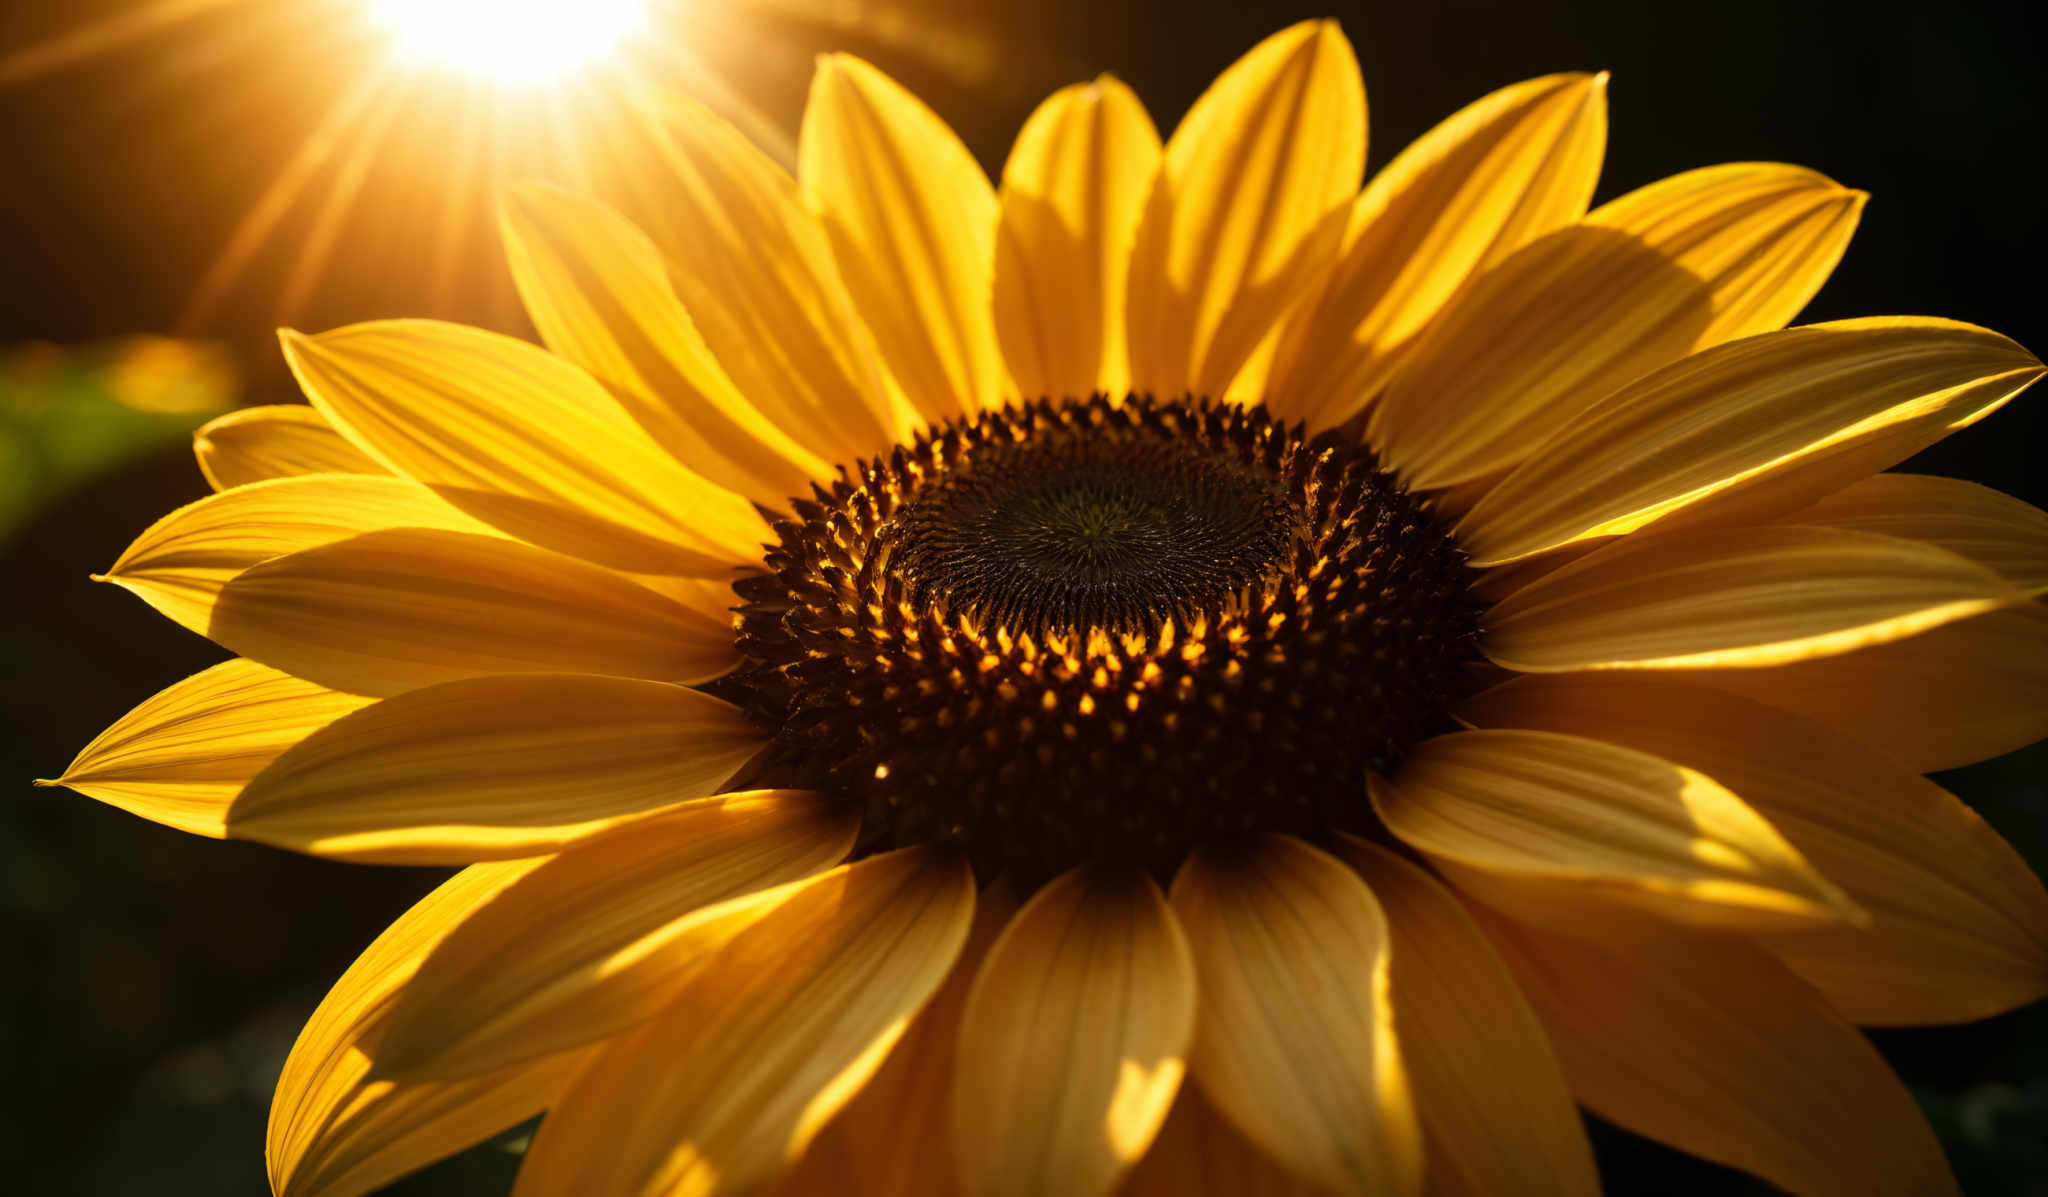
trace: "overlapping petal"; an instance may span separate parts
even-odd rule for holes
[[[714,358],[677,295],[660,252],[638,229],[603,205],[550,188],[528,186],[507,194],[501,214],[510,265],[527,311],[548,348],[606,385],[631,415],[662,447],[707,479],[764,504],[779,505],[830,473],[829,457],[819,456],[768,419],[750,396],[744,396]],[[829,443],[829,427],[819,427],[808,440]],[[841,445],[821,444],[826,454],[841,452]],[[774,392],[763,392],[760,402],[773,401]]]
[[[1933,476],[1889,473],[1872,476],[1784,517],[1783,522],[1805,526],[1833,527],[1890,536],[1932,544],[1989,568],[2036,598],[2048,592],[2048,512],[2005,494],[1968,481]]]
[[[1758,667],[1774,666],[1881,645],[2025,600],[2025,595],[1988,569],[1932,545],[1847,530],[1784,526],[1627,537],[1535,581],[1498,602],[1487,617],[1483,649],[1495,663],[1527,673],[1603,669]]]
[[[592,377],[536,346],[482,330],[424,320],[392,320],[354,325],[312,337],[288,332],[282,338],[287,359],[312,402],[346,436],[380,462],[421,482],[464,512],[522,539],[619,569],[646,573],[715,576],[757,555],[768,534],[766,523],[744,499],[690,472],[668,455]]]
[[[1698,523],[1702,515],[1763,517],[1762,499],[1787,510],[1890,465],[2000,407],[2043,372],[2032,356],[2006,338],[1972,326],[1941,320],[1888,318],[1834,322],[1765,334],[1701,352],[1623,388],[1560,431],[1475,504],[1457,525],[1460,543],[1478,565],[1496,565],[1574,542],[1626,533],[1665,521]]]
[[[137,706],[89,743],[57,780],[38,784],[62,785],[138,815],[191,833],[219,838],[226,836],[229,804],[250,780],[300,739],[371,702],[369,698],[330,690],[251,661],[237,659],[222,663],[171,686]]]
[[[852,849],[858,814],[812,793],[765,791],[696,800],[583,840],[562,851],[483,905],[435,947],[400,996],[375,1054],[377,1075],[414,1080],[455,1079],[584,1045],[642,1022],[665,1006],[690,968],[775,907],[789,891],[775,888],[831,868]]]
[[[1290,316],[1279,339],[1264,398],[1276,414],[1319,428],[1342,424],[1378,394],[1401,359],[1401,352],[1465,283],[1531,240],[1577,221],[1585,214],[1604,156],[1607,122],[1605,76],[1570,73],[1543,77],[1500,89],[1460,111],[1407,147],[1366,186],[1353,207],[1346,240],[1330,273]]]
[[[266,560],[382,530],[410,527],[482,534],[491,530],[410,480],[385,476],[329,476],[289,477],[248,483],[179,508],[147,528],[108,570],[105,578],[136,594],[162,614],[190,630],[207,635],[221,590],[239,574]]]
[[[1735,940],[1677,931],[1613,949],[1506,923],[1497,915],[1481,917],[1545,1025],[1578,1099],[1607,1120],[1690,1153],[1748,1170],[1801,1197],[1933,1197],[1958,1192],[1936,1139],[1913,1099],[1875,1050],[1812,990],[1761,949]]]
[[[1336,1194],[1414,1194],[1421,1190],[1421,1137],[1394,1033],[1388,986],[1388,934],[1380,905],[1355,873],[1318,850],[1290,837],[1266,836],[1239,859],[1197,854],[1182,865],[1170,897],[1194,955],[1202,1001],[1190,1071],[1207,1097],[1246,1137],[1303,1179]]]
[[[897,420],[873,335],[863,322],[836,263],[824,228],[790,175],[730,124],[700,105],[678,96],[666,96],[671,118],[652,128],[651,147],[669,169],[635,181],[646,188],[632,210],[671,260],[671,281],[703,339],[742,393],[802,445],[834,462],[882,453],[897,438]]]
[[[1122,82],[1105,75],[1091,83],[1063,88],[1044,101],[1022,128],[1005,165],[999,193],[1000,223],[996,242],[993,295],[996,329],[1010,374],[1023,396],[1084,396],[1099,390],[1118,396],[1130,389],[1125,312],[1130,252],[1140,214],[1162,151],[1159,136],[1141,101]]]
[[[1599,1180],[1581,1119],[1541,1024],[1484,935],[1451,892],[1424,871],[1385,848],[1348,836],[1340,838],[1339,853],[1365,880],[1385,911],[1391,931],[1391,988],[1395,1020],[1428,1151],[1426,1172],[1431,1193],[1477,1197],[1509,1193],[1533,1197],[1600,1194]]]
[[[626,818],[714,793],[764,745],[760,731],[734,707],[698,692],[657,682],[576,675],[526,675],[476,678],[444,683],[389,698],[330,724],[283,754],[246,787],[228,810],[228,834],[342,859],[387,863],[438,864],[529,856],[548,852]]]
[[[216,492],[258,481],[320,473],[383,474],[389,471],[336,432],[316,410],[306,405],[272,405],[240,409],[209,421],[194,433],[194,450],[200,469]]]
[[[1263,1155],[1234,1128],[1192,1084],[1183,1086],[1154,1144],[1135,1169],[1122,1192],[1124,1197],[1283,1197],[1315,1197],[1319,1192]]]
[[[534,866],[532,861],[474,865],[438,887],[388,927],[341,977],[304,1026],[285,1063],[272,1104],[266,1150],[272,1192],[281,1197],[364,1197],[403,1175],[528,1119],[550,1105],[586,1062],[585,1054],[568,1052],[454,1083],[401,1084],[368,1078],[370,1056],[392,1004],[429,951],[471,913]]]
[[[942,984],[966,938],[973,915],[974,886],[965,862],[918,848],[865,859],[809,880],[692,974],[670,1009],[611,1042],[544,1121],[522,1166],[515,1195],[588,1192],[646,1197],[675,1193],[742,1193],[764,1188],[874,1072],[916,1013]]]
[[[1451,733],[1425,741],[1406,758],[1393,779],[1374,777],[1370,791],[1375,807],[1394,834],[1451,870],[1461,883],[1487,897],[1519,896],[1521,905],[1534,911],[1552,890],[1561,902],[1593,900],[1622,904],[1679,922],[1743,929],[1822,928],[1856,916],[1856,908],[1762,817],[1726,788],[1699,772],[1648,754],[1579,736],[1530,731],[1477,730]]]
[[[1823,283],[1845,248],[1865,197],[1812,172],[1775,164],[1743,163],[1688,172],[1627,194],[1590,214],[1583,223],[1536,240],[1475,282],[1416,345],[1370,417],[1369,437],[1410,485],[1433,488],[1484,477],[1518,463],[1551,434],[1619,387],[1703,347],[1784,326]]]
[[[843,276],[890,369],[917,411],[933,422],[1002,403],[1009,388],[992,316],[992,278],[998,210],[996,195],[981,167],[954,133],[923,102],[871,65],[848,54],[823,56],[816,69],[799,139],[799,177],[808,200],[821,213]]]
[[[1083,868],[1067,873],[1038,891],[997,940],[974,983],[960,1027],[953,1100],[953,1143],[967,1191],[979,1197],[1103,1197],[1148,1148],[1175,1099],[1195,1025],[1196,980],[1187,942],[1151,879]]]
[[[1138,225],[1130,267],[1127,318],[1132,385],[1159,395],[1198,394],[1222,396],[1254,350],[1327,265],[1342,239],[1348,210],[1362,175],[1366,143],[1366,99],[1354,52],[1334,21],[1305,21],[1273,35],[1226,70],[1194,104],[1169,140]]]
[[[210,611],[205,634],[234,651],[332,688],[384,696],[455,678],[517,673],[585,673],[695,683],[729,672],[740,660],[727,625],[587,562],[505,538],[429,529],[388,529],[305,550],[251,567],[226,581]]]
[[[1834,656],[1798,661],[1765,670],[1740,668],[1693,670],[1687,678],[1791,711],[1847,735],[1917,772],[1931,772],[1975,763],[2048,738],[2048,612],[2038,603],[2026,603],[1942,626],[1916,636]]]
[[[1510,727],[1598,737],[1704,772],[1738,793],[1819,871],[1870,914],[1869,925],[1774,938],[1769,946],[1855,1022],[1897,1024],[1961,1021],[1990,1016],[2048,994],[2048,891],[1999,835],[1946,791],[1889,760],[1786,713],[1668,676],[1612,673],[1523,677],[1479,696],[1460,715],[1480,727]]]
[[[979,892],[970,934],[943,986],[913,1021],[877,1072],[814,1143],[810,1154],[829,1153],[838,1168],[818,1191],[831,1194],[846,1188],[848,1175],[862,1197],[949,1197],[960,1192],[951,1128],[956,1056],[961,1024],[971,987],[990,948],[1019,908],[1011,884],[1000,879]]]

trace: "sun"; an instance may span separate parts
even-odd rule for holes
[[[563,74],[598,58],[645,24],[648,0],[370,0],[375,18],[391,31],[405,55],[500,81],[524,82]]]

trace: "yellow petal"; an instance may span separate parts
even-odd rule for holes
[[[395,921],[344,973],[303,1028],[286,1061],[271,1109],[266,1151],[272,1192],[281,1197],[364,1197],[405,1174],[532,1117],[549,1105],[587,1061],[583,1053],[558,1055],[457,1083],[405,1085],[369,1080],[367,1051],[381,1035],[390,1006],[428,952],[455,926],[535,864],[521,861],[473,866],[444,883]]]
[[[661,574],[716,575],[757,557],[768,527],[746,500],[691,473],[662,450],[591,376],[535,346],[483,330],[425,320],[392,320],[354,325],[319,335],[282,334],[286,357],[308,397],[335,426],[378,461],[423,483],[459,509],[522,539],[619,569]]]
[[[140,816],[198,835],[224,838],[229,804],[245,785],[290,746],[334,720],[366,705],[370,699],[332,691],[247,660],[230,660],[181,681],[143,702],[88,744],[59,779],[43,785],[62,785]]]
[[[769,791],[727,795],[691,802],[580,841],[538,867],[480,909],[438,944],[401,995],[375,1056],[377,1075],[412,1080],[455,1079],[589,1043],[642,1022],[666,1004],[686,970],[773,908],[772,889],[834,866],[852,849],[859,813],[808,793]]]
[[[974,921],[966,943],[941,989],[917,1016],[879,1070],[845,1107],[815,1144],[811,1153],[830,1146],[861,1197],[949,1197],[960,1192],[950,1124],[956,1047],[971,986],[990,947],[1018,909],[1010,884],[1000,880],[978,893]],[[844,1179],[824,1192],[842,1194],[849,1186]]]
[[[1413,1194],[1420,1191],[1421,1141],[1394,1032],[1388,992],[1388,936],[1381,908],[1357,875],[1329,856],[1291,837],[1268,836],[1241,858],[1198,855],[1184,863],[1172,887],[1172,904],[1190,943],[1200,981],[1201,1005],[1191,1069],[1205,1096],[1252,1142],[1303,1179],[1337,1194]]]
[[[1766,667],[1857,650],[1912,636],[1953,621],[2023,601],[2024,595],[1984,568],[1933,546],[1864,533],[1820,528],[1766,527],[1626,538],[1533,582],[1496,604],[1485,620],[1484,652],[1497,664],[1527,673],[1612,668]]]
[[[1616,535],[1652,525],[1710,497],[1747,490],[1774,473],[1813,488],[1811,499],[1900,460],[1998,408],[2043,371],[2027,351],[1995,333],[1951,321],[1887,319],[1815,325],[1753,337],[1696,354],[1623,388],[1567,426],[1474,505],[1458,525],[1459,542],[1479,565],[1499,564],[1580,540]]]
[[[394,477],[325,475],[249,483],[181,507],[153,523],[109,569],[105,578],[136,594],[162,614],[190,630],[206,635],[220,591],[232,579],[262,561],[385,529],[405,527],[442,529],[481,534],[491,531],[410,480]]]
[[[1263,1156],[1203,1098],[1196,1086],[1184,1085],[1152,1148],[1131,1173],[1122,1197],[1315,1197],[1319,1192]]]
[[[1163,897],[1150,879],[1082,869],[1067,873],[1038,891],[997,941],[974,984],[960,1029],[953,1104],[953,1142],[968,1193],[990,1197],[1098,1197],[1109,1192],[1151,1144],[1179,1089],[1195,1024],[1195,974],[1188,946]]]
[[[1742,796],[1814,866],[1871,915],[1867,926],[1774,937],[1766,943],[1853,1021],[1894,1025],[1964,1021],[1991,1016],[2048,994],[2048,891],[1997,833],[1946,791],[1892,762],[1807,721],[1737,697],[1657,674],[1585,674],[1521,678],[1476,697],[1459,715],[1479,727],[1510,727],[1597,737],[1704,772]]]
[[[1338,247],[1363,169],[1366,141],[1366,102],[1357,62],[1348,42],[1334,21],[1305,21],[1269,37],[1228,68],[1193,105],[1168,142],[1137,229],[1129,276],[1128,329],[1132,383],[1136,389],[1169,396],[1189,392],[1221,397],[1256,347],[1328,264]]]
[[[739,663],[730,627],[587,562],[505,538],[431,529],[388,529],[276,558],[237,573],[220,591],[204,629],[209,638],[241,654],[337,689],[382,696],[461,677],[518,673],[585,673],[691,683],[721,676]]]
[[[1929,543],[1985,566],[2035,597],[2048,592],[2048,512],[1990,488],[1962,480],[1921,475],[1879,473],[1783,518],[1786,524],[1843,528]]]
[[[1826,926],[1853,915],[1855,907],[1808,864],[1763,817],[1710,777],[1645,753],[1577,736],[1514,730],[1457,731],[1425,741],[1404,760],[1394,778],[1372,780],[1373,804],[1395,835],[1439,862],[1471,872],[1490,889],[1520,897],[1532,911],[1546,888],[1568,887],[1564,895],[1616,903],[1680,922],[1748,929]]]
[[[835,463],[882,453],[899,437],[874,337],[862,322],[836,265],[825,230],[786,171],[722,118],[681,96],[666,96],[674,113],[658,127],[649,126],[653,147],[667,169],[633,180],[646,188],[634,210],[672,262],[671,281],[707,345],[739,390],[798,440]],[[838,451],[827,453],[823,437]]]
[[[1583,223],[1535,241],[1472,284],[1415,347],[1370,417],[1369,437],[1411,485],[1434,488],[1489,474],[1520,461],[1548,436],[1615,389],[1703,347],[1784,326],[1804,305],[1839,261],[1866,197],[1809,171],[1783,165],[1746,163],[1690,171],[1628,194],[1591,213]]]
[[[1688,678],[1796,713],[1849,736],[1921,773],[1954,768],[1997,756],[2048,737],[2048,613],[2036,602],[1952,623],[1918,636],[1841,655],[1797,662],[1766,670],[1740,669],[1702,670],[1687,674]]]
[[[1338,426],[1359,412],[1384,386],[1406,345],[1467,281],[1531,240],[1583,218],[1600,171],[1607,131],[1606,76],[1574,73],[1547,76],[1500,89],[1463,109],[1413,143],[1376,175],[1354,203],[1347,239],[1334,269],[1286,322],[1267,383],[1267,402],[1282,418],[1306,420],[1311,428]]]
[[[527,311],[548,348],[606,385],[630,414],[664,449],[708,480],[766,505],[779,506],[830,474],[830,464],[784,432],[743,395],[714,358],[676,294],[660,250],[631,224],[600,204],[550,188],[528,186],[507,194],[501,213],[510,264]]]
[[[715,792],[764,744],[762,735],[735,707],[694,691],[656,682],[574,675],[527,675],[479,678],[443,683],[384,700],[327,726],[288,751],[246,787],[229,809],[228,834],[337,858],[383,863],[438,864],[529,856],[550,851],[625,818]]]
[[[216,492],[267,479],[322,473],[381,474],[389,472],[341,436],[309,405],[254,406],[229,413],[206,423],[194,433],[195,454],[203,474]]]
[[[844,279],[896,380],[925,419],[938,421],[1002,403],[1009,385],[995,335],[991,306],[998,203],[986,175],[952,130],[916,97],[868,63],[847,54],[830,54],[819,59],[799,137],[799,177],[809,202],[821,213]]]
[[[1957,1192],[1936,1139],[1910,1095],[1875,1050],[1813,991],[1758,948],[1734,940],[1677,931],[1615,951],[1481,916],[1546,1027],[1578,1100],[1610,1122],[1694,1154],[1755,1173],[1801,1197],[1936,1197]]]
[[[1599,1197],[1600,1185],[1583,1124],[1542,1026],[1491,945],[1454,895],[1424,871],[1385,848],[1345,835],[1339,839],[1339,854],[1359,872],[1383,907],[1392,935],[1391,982],[1394,1017],[1428,1150],[1426,1170],[1431,1193],[1476,1197],[1503,1194]]]
[[[917,849],[868,858],[812,879],[696,970],[666,1012],[612,1042],[542,1124],[521,1170],[515,1196],[591,1192],[633,1197],[687,1197],[756,1191],[801,1154],[820,1128],[867,1080],[952,967],[972,922],[975,887],[964,861]]]
[[[993,297],[996,328],[1010,374],[1024,396],[1083,396],[1099,390],[1118,397],[1130,389],[1124,317],[1130,250],[1146,194],[1161,155],[1160,137],[1139,98],[1120,81],[1105,75],[1090,84],[1065,87],[1048,98],[1023,125],[1005,165],[1000,190],[1000,225],[996,242]]]

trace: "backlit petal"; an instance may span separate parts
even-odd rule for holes
[[[1426,1170],[1430,1193],[1476,1197],[1504,1194],[1598,1197],[1600,1185],[1583,1124],[1542,1026],[1491,945],[1456,897],[1426,872],[1385,848],[1345,835],[1338,853],[1362,875],[1385,912],[1392,933],[1391,984],[1395,1020],[1428,1151]]]
[[[671,94],[672,118],[651,131],[653,148],[667,169],[634,173],[632,181],[643,190],[632,210],[672,263],[671,281],[707,345],[741,392],[798,440],[835,463],[882,453],[897,439],[896,419],[873,336],[863,324],[833,258],[826,232],[787,172],[726,121],[692,101]]]
[[[328,725],[288,751],[247,786],[229,809],[228,834],[342,859],[385,863],[438,864],[546,853],[627,817],[716,792],[763,744],[760,731],[734,707],[692,690],[655,682],[573,675],[528,675],[478,678],[445,683],[389,698]]]
[[[1894,1024],[1965,1021],[1997,1014],[2048,994],[2048,891],[1997,833],[1941,787],[1808,721],[1665,675],[1603,673],[1522,678],[1480,695],[1459,713],[1477,726],[1522,728],[1598,737],[1704,772],[1741,795],[1819,871],[1870,914],[1869,926],[1774,937],[1766,943],[1855,1022]]]
[[[743,395],[713,357],[670,284],[668,267],[653,243],[621,217],[598,203],[549,188],[526,186],[508,194],[501,213],[510,264],[528,313],[547,347],[606,385],[630,414],[665,450],[707,479],[763,504],[779,505],[829,474],[829,463],[794,440]]]
[[[1687,172],[1621,197],[1590,214],[1583,223],[1538,239],[1474,282],[1413,350],[1371,415],[1370,437],[1410,485],[1436,488],[1488,474],[1519,462],[1547,437],[1614,390],[1697,349],[1784,326],[1820,286],[1842,255],[1866,197],[1807,170],[1775,164],[1742,163]]]
[[[2028,603],[1942,626],[1924,634],[1847,654],[1797,662],[1770,669],[1719,669],[1690,672],[1687,678],[1792,711],[1845,734],[1921,773],[1954,768],[1997,756],[2048,737],[2048,612],[2038,603]]]
[[[340,435],[311,407],[297,404],[249,407],[215,418],[194,432],[194,451],[201,470],[216,492],[267,479],[326,473],[382,474],[388,471]]]
[[[774,791],[727,795],[691,802],[581,841],[559,853],[480,908],[438,944],[400,997],[376,1054],[376,1073],[415,1081],[469,1076],[588,1043],[638,1024],[667,1004],[690,966],[707,957],[774,906],[774,887],[823,871],[841,861],[853,845],[859,815],[809,793]]]
[[[819,59],[799,138],[799,177],[809,202],[821,213],[845,281],[896,379],[918,411],[933,422],[1002,403],[1009,386],[992,318],[992,276],[998,209],[994,190],[973,156],[941,119],[912,94],[868,63],[847,54],[830,54]]]
[[[1067,873],[1039,890],[1003,933],[978,974],[960,1027],[953,1104],[953,1142],[968,1193],[990,1197],[1102,1197],[1150,1146],[1179,1089],[1195,1021],[1195,974],[1188,947],[1164,899],[1149,878],[1081,870]]]
[[[848,1187],[843,1175],[849,1174],[860,1197],[951,1197],[960,1192],[951,1127],[955,1051],[969,992],[987,952],[1019,907],[1009,884],[1000,879],[977,894],[974,920],[966,943],[941,989],[915,1018],[879,1070],[839,1114],[811,1150],[827,1149],[840,1157],[841,1179],[824,1191],[838,1194]]]
[[[1571,542],[1626,533],[1677,515],[1676,524],[1700,516],[1684,509],[1716,496],[1725,520],[1729,501],[1758,498],[1767,475],[1780,475],[1771,492],[1781,496],[1790,483],[1813,487],[1809,500],[1895,462],[2000,407],[2043,371],[2029,354],[1997,333],[1947,321],[1880,319],[1836,322],[1770,333],[1704,351],[1624,387],[1565,428],[1472,507],[1458,525],[1460,543],[1479,565],[1498,564]]]
[[[239,659],[224,662],[169,687],[136,707],[88,744],[58,780],[38,784],[60,784],[143,817],[195,834],[224,838],[229,804],[247,783],[286,749],[325,725],[368,704],[371,699],[332,691],[253,662]]]
[[[1527,673],[1609,668],[1766,667],[1881,645],[2024,600],[2024,595],[1989,570],[1934,546],[1861,532],[1785,526],[1628,537],[1541,578],[1497,603],[1485,621],[1484,651],[1498,664]]]
[[[811,879],[694,972],[667,1011],[613,1041],[543,1122],[522,1167],[514,1195],[592,1193],[636,1197],[755,1192],[804,1151],[818,1131],[870,1076],[955,963],[972,921],[975,887],[965,862],[917,848],[866,859]]]
[[[1193,1085],[1183,1086],[1151,1149],[1132,1172],[1122,1194],[1127,1197],[1314,1197],[1320,1192],[1265,1157],[1233,1127]]]
[[[1870,477],[1783,518],[1789,524],[1843,528],[1929,543],[1985,566],[2035,597],[2048,592],[2048,513],[2016,498],[1972,482],[1935,476],[1884,473]]]
[[[382,463],[421,482],[460,509],[519,538],[616,568],[645,573],[715,575],[757,556],[769,530],[748,502],[677,465],[594,379],[567,362],[530,344],[478,329],[424,320],[393,320],[354,325],[312,337],[289,332],[282,335],[286,357],[310,399],[345,435]]]
[[[1335,255],[1362,174],[1366,143],[1366,97],[1352,48],[1334,21],[1304,21],[1269,37],[1228,68],[1192,106],[1169,140],[1139,222],[1130,269],[1127,329],[1133,387],[1160,395],[1201,394],[1221,397],[1252,352]]]
[[[1677,921],[1748,929],[1826,926],[1851,915],[1855,908],[1756,812],[1712,778],[1654,756],[1591,739],[1536,731],[1484,730],[1454,732],[1424,741],[1403,761],[1394,779],[1373,778],[1372,802],[1393,833],[1428,856],[1507,893],[1527,893],[1531,908],[1546,888],[1569,887],[1562,897],[1611,901]]]
[[[1024,396],[1084,396],[1098,390],[1119,396],[1129,389],[1125,310],[1130,252],[1141,210],[1161,154],[1160,137],[1139,98],[1120,81],[1105,75],[1090,84],[1068,86],[1050,96],[1023,125],[1005,165],[1000,190],[1000,225],[995,249],[994,308],[997,332],[1010,374]]]
[[[1548,1030],[1578,1100],[1609,1121],[1693,1154],[1750,1171],[1802,1197],[1938,1197],[1958,1192],[1934,1136],[1909,1093],[1875,1050],[1813,991],[1762,950],[1736,940],[1678,932],[1611,950],[1480,915]]]
[[[1184,863],[1172,887],[1172,904],[1191,945],[1202,1001],[1190,1071],[1205,1095],[1247,1138],[1300,1177],[1336,1194],[1412,1194],[1420,1191],[1421,1138],[1394,1034],[1388,990],[1388,937],[1382,909],[1356,874],[1324,853],[1290,837],[1268,836],[1242,858],[1196,855]]]
[[[586,1062],[583,1053],[561,1054],[452,1084],[403,1084],[368,1080],[369,1049],[381,1034],[391,1005],[422,959],[448,931],[534,865],[532,861],[474,865],[441,885],[388,927],[339,979],[303,1028],[285,1064],[271,1109],[266,1151],[272,1192],[281,1197],[360,1197],[380,1190],[394,1179],[538,1114],[561,1092]]]
[[[1266,400],[1278,415],[1317,428],[1339,425],[1361,410],[1387,382],[1403,348],[1468,280],[1535,238],[1581,219],[1596,184],[1605,148],[1607,117],[1605,75],[1558,74],[1505,87],[1468,106],[1407,147],[1366,186],[1353,207],[1347,239],[1335,268],[1286,322],[1266,388]]]
[[[206,635],[220,591],[233,578],[263,561],[381,530],[404,527],[437,529],[482,534],[490,530],[412,481],[396,477],[324,475],[248,483],[186,505],[159,519],[136,539],[107,572],[106,579],[136,594],[164,615],[192,631]]]
[[[238,573],[220,590],[205,627],[206,635],[238,653],[338,689],[383,696],[454,678],[511,673],[588,673],[690,683],[716,678],[739,663],[729,626],[592,564],[507,538],[431,529],[392,529],[360,535],[264,562]]]

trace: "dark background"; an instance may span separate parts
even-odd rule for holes
[[[1373,168],[1437,120],[1494,87],[1552,70],[1612,68],[1612,131],[1602,199],[1687,167],[1740,158],[1798,161],[1874,194],[1855,244],[1806,319],[1924,312],[1989,324],[2041,352],[2048,344],[2037,280],[2048,259],[2048,221],[2041,198],[2044,8],[2026,5],[1924,6],[1727,2],[1702,6],[1597,0],[1295,5],[1109,0],[841,5],[828,17],[792,1],[695,0],[734,10],[725,66],[771,119],[793,126],[813,50],[857,48],[924,94],[995,171],[1030,103],[1058,85],[1112,69],[1134,85],[1167,129],[1209,79],[1259,37],[1301,16],[1337,14],[1359,50],[1370,94]],[[156,516],[205,492],[187,453],[166,451],[77,489],[0,549],[0,1114],[0,1188],[39,1194],[260,1194],[263,1117],[278,1065],[301,1020],[357,950],[436,878],[430,871],[336,866],[259,847],[189,838],[64,791],[30,789],[133,703],[223,655],[118,591],[86,580]],[[0,341],[75,341],[173,328],[212,251],[331,90],[360,68],[361,46],[302,28],[167,69],[177,36],[156,39],[0,92]],[[1971,1195],[2048,1194],[2048,1006],[1966,1027],[1883,1033],[1876,1039],[1929,1108]],[[519,331],[482,206],[460,288],[428,295],[378,229],[415,223],[403,188],[375,190],[337,242],[338,269],[291,318],[312,329],[373,316],[439,314]],[[1973,478],[2043,505],[2041,394],[1925,453],[1910,469]],[[2039,746],[1941,777],[2040,865],[2048,861],[2048,752]],[[245,403],[290,399],[269,343],[283,250],[264,258],[200,332],[228,339],[250,380]],[[1754,1182],[1599,1127],[1602,1166],[1612,1194],[1753,1193]],[[14,0],[0,10],[0,56],[125,0]],[[393,1189],[405,1193],[502,1193],[513,1159],[502,1147],[482,1149]],[[283,244],[311,224],[302,213],[282,225]]]

